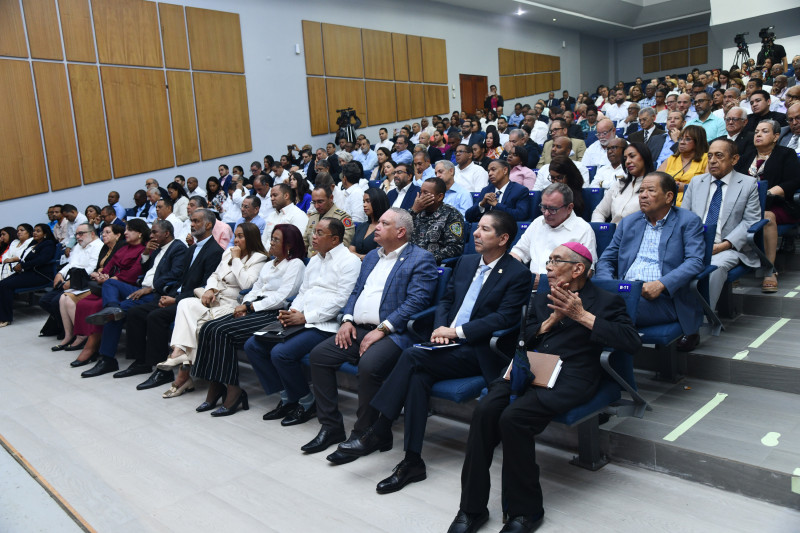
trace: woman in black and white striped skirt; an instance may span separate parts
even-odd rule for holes
[[[232,415],[238,406],[227,405],[229,399],[234,402],[240,397],[242,392],[239,386],[238,361],[236,351],[257,331],[276,319],[278,310],[284,308],[287,299],[294,297],[301,287],[305,269],[304,260],[306,253],[302,233],[292,224],[278,224],[273,230],[269,252],[275,259],[266,263],[252,289],[245,297],[243,303],[235,309],[233,315],[210,321],[204,325],[199,334],[196,359],[192,369],[193,375],[211,382],[205,402],[196,409],[200,413],[214,407],[221,397],[226,399],[224,405],[212,413],[216,416]]]

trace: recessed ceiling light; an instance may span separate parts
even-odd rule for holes
[[[518,8],[516,15],[520,16],[526,12],[521,9],[522,8]]]
[[[552,19],[554,23],[556,21],[558,20],[555,18]]]

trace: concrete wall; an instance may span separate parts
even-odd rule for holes
[[[610,63],[609,58],[613,56],[612,50],[612,43],[608,39],[581,34],[580,39],[581,65],[580,78],[580,90],[589,90],[592,94],[596,87],[601,84],[608,85],[612,78],[610,75]],[[578,92],[570,89],[571,94]]]

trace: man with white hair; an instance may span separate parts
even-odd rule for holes
[[[607,118],[600,120],[597,124],[597,128],[595,132],[598,140],[586,148],[582,161],[585,166],[593,166],[600,167],[610,165],[607,155],[607,147],[609,142],[616,137],[616,131],[613,122]]]
[[[666,133],[663,129],[659,128],[655,125],[655,110],[651,107],[647,107],[640,110],[638,117],[640,129],[628,136],[628,141],[632,143],[636,142],[645,144],[652,154],[659,154],[665,141]]]

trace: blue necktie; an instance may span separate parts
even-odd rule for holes
[[[476,302],[482,286],[485,273],[489,270],[489,266],[484,265],[479,267],[479,272],[472,282],[459,310],[456,317],[455,326],[458,327],[469,321],[472,313],[473,308]]]
[[[502,195],[502,191],[498,189],[495,194],[496,195],[496,199],[498,203],[500,203],[501,195]]]
[[[705,223],[708,226],[717,225],[721,207],[722,197],[722,186],[724,183],[718,179],[713,182],[717,187],[712,197]]]

